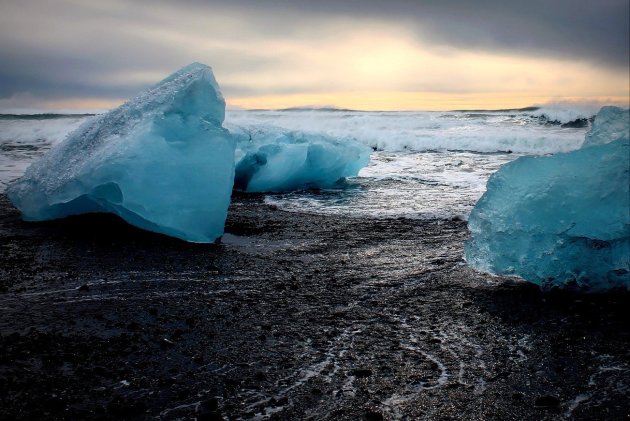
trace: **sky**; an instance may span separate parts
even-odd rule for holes
[[[317,106],[373,110],[428,110],[508,108],[561,102],[629,104],[629,0],[283,0],[1,0],[0,5],[0,110],[25,108],[90,110],[114,107],[192,61],[211,65],[230,108],[275,108]]]

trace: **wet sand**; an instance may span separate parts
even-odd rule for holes
[[[223,243],[215,245],[195,245],[140,231],[109,215],[85,216],[44,223],[24,223],[4,195],[0,197],[0,419],[193,419],[247,419],[251,418],[335,420],[424,419],[626,419],[630,413],[630,298],[628,292],[585,296],[559,292],[543,292],[524,282],[480,274],[467,267],[460,256],[468,231],[462,221],[391,219],[359,219],[284,212],[262,203],[262,197],[237,195],[232,203]]]

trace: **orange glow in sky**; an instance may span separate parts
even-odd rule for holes
[[[70,74],[64,83],[73,88],[84,86],[81,90],[63,97],[36,98],[40,105],[53,108],[108,108],[121,103],[130,95],[157,82],[178,68],[195,61],[211,65],[229,107],[254,108],[280,108],[306,106],[327,106],[364,110],[431,110],[511,108],[569,100],[628,105],[630,88],[627,69],[577,55],[544,54],[536,50],[513,50],[471,44],[464,48],[423,38],[411,25],[371,17],[355,18],[328,16],[308,20],[308,25],[295,25],[283,32],[250,9],[222,9],[215,13],[203,13],[166,3],[157,8],[149,8],[120,0],[108,2],[81,2],[81,16],[73,19],[76,3],[68,0],[73,7],[65,10],[63,31],[53,18],[60,8],[48,3],[39,4],[42,13],[34,14],[18,3],[0,21],[6,30],[26,45],[44,51],[67,47],[69,52],[83,50],[86,61],[117,56],[121,64],[101,73],[76,70],[82,80],[75,83]],[[116,45],[103,44],[104,52],[92,52],[102,38],[92,33],[94,24],[118,40]],[[101,92],[111,93],[101,97],[90,91],[90,86],[98,86]],[[128,16],[142,16],[142,24],[124,19]],[[62,72],[50,85],[53,89],[66,75]],[[10,104],[12,99],[0,98],[0,103]],[[272,23],[275,16],[271,12],[266,17]],[[116,25],[116,33],[110,33],[111,25]],[[135,65],[127,64],[130,59],[136,60]]]
[[[228,106],[244,108],[281,108],[301,106],[330,106],[362,110],[424,110],[483,109],[521,107],[562,100],[611,103],[624,105],[628,103],[628,76],[622,72],[577,61],[448,49],[438,50],[414,42],[403,34],[382,36],[393,31],[355,32],[342,40],[262,41],[231,47],[238,48],[244,55],[267,50],[271,56],[291,57],[285,62],[251,73],[246,67],[236,72],[225,72],[220,64],[213,67],[220,85],[245,86],[253,93],[225,95]],[[161,79],[159,72],[119,74],[120,80],[131,80],[151,83]],[[123,100],[103,101],[95,100],[54,103],[54,106],[92,106],[98,108],[115,105]]]

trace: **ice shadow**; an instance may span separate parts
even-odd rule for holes
[[[609,333],[614,333],[614,329],[627,329],[630,325],[630,291],[618,289],[600,293],[588,293],[558,289],[543,291],[538,286],[524,281],[507,279],[497,286],[483,288],[472,291],[473,300],[480,310],[489,314],[500,318],[503,322],[515,325],[534,325],[541,326],[552,321],[556,324],[580,326],[585,329],[594,330],[605,328],[613,330]]]

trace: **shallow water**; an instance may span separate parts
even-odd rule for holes
[[[8,183],[22,175],[28,166],[38,157],[47,151],[55,144],[64,139],[68,133],[75,129],[90,116],[82,115],[58,115],[54,116],[36,115],[31,116],[5,115],[0,115],[0,192],[4,191]]]
[[[448,218],[457,217],[466,219],[473,206],[485,190],[486,179],[503,164],[512,160],[519,155],[506,153],[486,154],[470,152],[387,152],[377,151],[372,154],[370,165],[360,172],[359,176],[348,181],[344,189],[268,195],[266,202],[286,210],[341,214],[353,216],[425,218]]]

